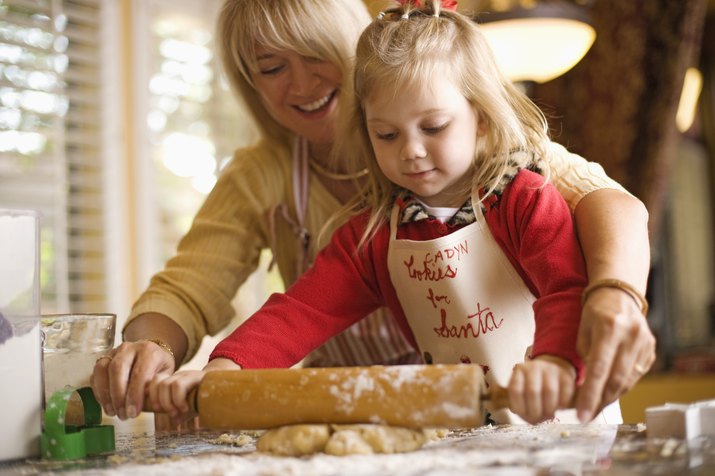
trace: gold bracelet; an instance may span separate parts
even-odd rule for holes
[[[167,343],[160,339],[156,338],[151,338],[153,339],[143,339],[140,341],[151,342],[152,342],[156,344],[171,355],[172,359],[176,360],[175,359],[175,356],[172,349]]]
[[[642,315],[647,316],[648,308],[648,303],[645,297],[633,286],[617,279],[602,279],[589,284],[584,290],[582,294],[582,306],[586,301],[591,292],[597,289],[605,287],[617,288],[625,292],[633,298],[636,303],[641,309]]]

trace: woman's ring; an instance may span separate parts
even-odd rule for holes
[[[104,359],[109,359],[107,360],[111,361],[113,357],[105,354],[105,355],[102,356],[98,358],[95,362],[95,364]]]

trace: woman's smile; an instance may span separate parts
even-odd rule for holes
[[[328,94],[323,97],[308,103],[294,106],[297,109],[301,112],[306,113],[313,113],[317,112],[322,109],[327,109],[326,105],[330,103],[332,99],[336,97],[337,90],[335,90]]]
[[[267,111],[274,120],[297,135],[306,138],[311,145],[322,145],[333,144],[335,133],[335,124],[342,80],[342,73],[340,69],[326,61],[304,56],[289,50],[281,50],[258,46],[256,52],[258,71],[253,74],[254,87],[260,96]]]

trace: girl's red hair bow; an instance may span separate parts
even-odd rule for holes
[[[457,0],[441,0],[441,7],[444,9],[455,11],[457,7]],[[424,7],[423,6],[422,0],[397,0],[402,5],[412,5],[418,8]]]

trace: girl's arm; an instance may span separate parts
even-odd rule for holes
[[[583,362],[577,352],[577,338],[582,307],[581,296],[587,282],[586,265],[576,234],[572,215],[564,200],[552,185],[543,185],[543,177],[523,170],[503,192],[500,204],[486,214],[490,229],[506,254],[531,290],[537,298],[533,305],[535,324],[534,340],[530,350],[531,358],[515,366],[508,384],[510,409],[526,421],[534,424],[554,417],[557,410],[571,406],[579,377],[583,373]]]
[[[250,317],[217,345],[211,354],[210,359],[222,358],[231,360],[243,368],[286,368],[296,364],[313,350],[384,304],[372,256],[372,251],[368,248],[364,253],[356,254],[355,250],[368,216],[364,214],[352,219],[335,231],[328,245],[319,252],[313,265],[284,293],[275,293]]]
[[[602,287],[590,293],[584,304],[578,339],[578,349],[585,362],[585,378],[578,394],[577,409],[580,421],[589,421],[605,406],[633,387],[655,361],[655,339],[639,306],[630,294],[614,287]],[[579,203],[575,211],[575,219],[579,238],[587,265],[589,284],[605,279],[618,279],[635,287],[640,293],[644,295],[650,263],[649,241],[647,228],[648,214],[642,202],[632,196],[617,190],[605,189],[589,193]],[[636,372],[636,365],[643,369]]]

